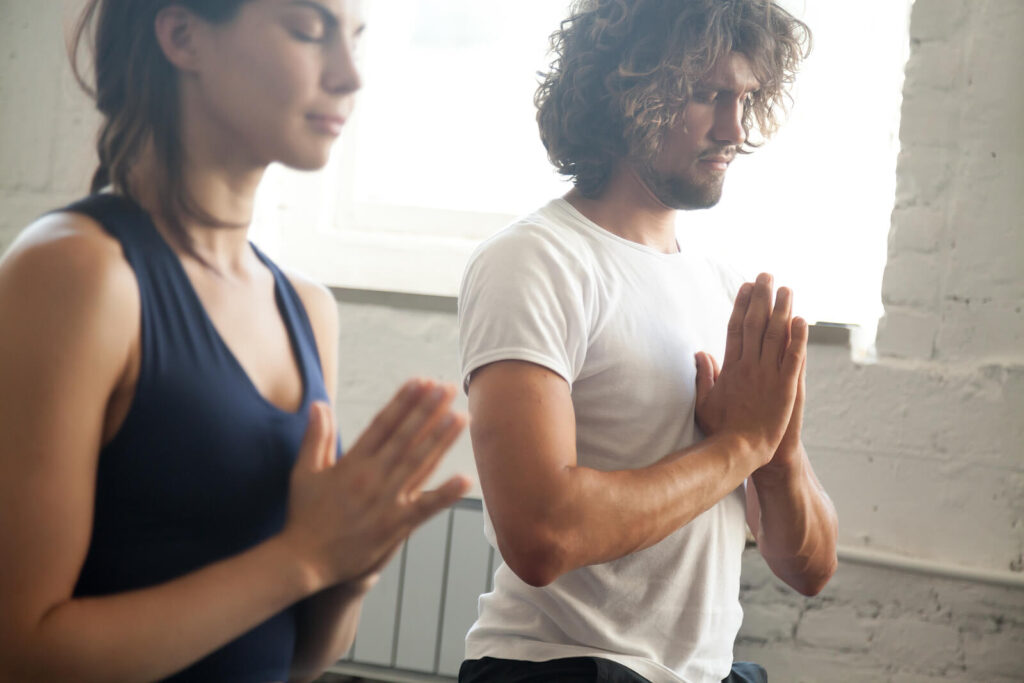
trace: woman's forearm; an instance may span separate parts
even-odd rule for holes
[[[340,658],[351,646],[355,637],[364,598],[374,581],[354,581],[329,588],[314,595],[301,604],[298,619],[298,632],[295,656],[293,662],[290,683],[299,683],[316,679],[320,673]]]
[[[103,597],[73,598],[52,608],[19,637],[3,645],[3,669],[0,679],[12,681],[147,681],[162,678],[186,667],[299,600],[319,590],[315,573],[306,570],[277,536],[245,552],[157,586]]]

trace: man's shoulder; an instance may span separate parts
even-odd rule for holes
[[[568,263],[579,263],[592,249],[585,235],[558,213],[556,200],[535,211],[517,219],[481,243],[471,258],[471,263],[480,260],[524,263],[551,260]]]

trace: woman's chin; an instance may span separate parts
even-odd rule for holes
[[[330,157],[331,145],[312,145],[301,149],[295,148],[287,150],[282,154],[278,155],[277,162],[292,169],[302,171],[314,171],[322,169],[327,163]]]

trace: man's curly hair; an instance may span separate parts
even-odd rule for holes
[[[570,16],[550,38],[554,58],[535,95],[541,138],[558,173],[572,177],[577,188],[587,197],[599,196],[608,182],[615,162],[621,159],[652,160],[666,132],[681,115],[695,88],[721,57],[735,51],[746,56],[760,85],[745,107],[741,121],[747,138],[740,151],[748,151],[760,143],[750,139],[752,129],[765,139],[777,129],[795,73],[810,49],[810,28],[771,0],[576,0]]]

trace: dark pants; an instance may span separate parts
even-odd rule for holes
[[[650,683],[650,681],[617,662],[597,657],[578,657],[558,659],[542,662],[500,659],[485,657],[477,660],[466,660],[461,664],[458,683]],[[731,674],[721,683],[767,683],[767,675],[764,669],[755,663],[738,662],[733,665]]]

